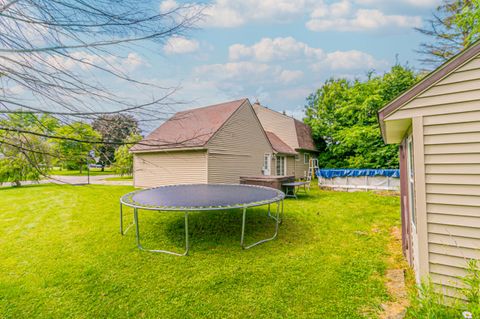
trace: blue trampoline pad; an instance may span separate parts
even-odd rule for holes
[[[284,193],[276,189],[266,187],[250,185],[230,184],[192,184],[188,185],[177,185],[165,186],[137,191],[124,195],[121,200],[124,205],[145,209],[158,210],[212,210],[258,206],[280,201],[285,197]]]

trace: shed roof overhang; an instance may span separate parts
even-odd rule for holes
[[[463,50],[426,76],[419,82],[393,100],[384,107],[378,111],[378,119],[380,124],[383,140],[388,144],[400,143],[405,136],[411,124],[412,117],[392,120],[388,118],[398,110],[447,76],[466,63],[480,54],[480,40],[479,40]]]

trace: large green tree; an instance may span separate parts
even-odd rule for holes
[[[305,122],[311,126],[314,138],[320,151],[319,160],[320,167],[331,168],[398,168],[398,148],[394,145],[385,145],[382,139],[377,117],[377,111],[399,94],[406,90],[418,80],[418,76],[412,69],[396,64],[390,71],[382,75],[369,74],[367,80],[363,81],[359,80],[351,81],[344,79],[328,79],[323,86],[307,98]]]
[[[126,139],[125,144],[117,148],[115,152],[115,157],[116,161],[113,166],[115,173],[122,175],[120,176],[129,175],[133,175],[133,155],[129,151],[130,147],[136,143],[142,140],[142,136],[138,134],[133,134],[128,138]]]
[[[436,9],[431,19],[427,20],[427,26],[416,29],[430,39],[421,44],[419,51],[423,56],[421,60],[426,64],[435,66],[444,62],[472,43],[480,39],[480,0],[444,0]]]
[[[111,115],[104,115],[100,116],[93,121],[92,126],[95,130],[101,134],[102,138],[105,143],[99,147],[100,162],[103,170],[104,166],[111,164],[115,161],[115,153],[119,146],[126,142],[126,141],[131,135],[138,134],[140,131],[137,120],[132,115],[126,114],[113,114]]]
[[[0,183],[10,182],[16,186],[20,186],[22,181],[37,181],[47,174],[53,156],[50,142],[45,136],[49,134],[58,127],[58,121],[50,116],[46,115],[39,117],[31,113],[21,113],[17,114],[10,114],[5,118],[0,120],[0,126],[4,128],[0,132]]]
[[[90,125],[82,122],[72,122],[74,123],[67,124],[60,127],[55,131],[55,135],[52,140],[54,144],[55,149],[62,161],[64,166],[69,169],[78,169],[81,173],[83,167],[86,163],[89,152],[97,147],[101,138],[100,134],[93,129]]]

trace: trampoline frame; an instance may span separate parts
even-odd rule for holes
[[[163,253],[178,256],[187,256],[190,248],[188,229],[188,216],[189,212],[211,211],[220,210],[242,209],[242,223],[240,245],[243,249],[249,249],[260,244],[273,240],[277,237],[279,226],[282,222],[284,217],[284,204],[285,194],[279,190],[273,189],[277,192],[277,196],[268,200],[227,206],[205,207],[200,206],[196,207],[159,206],[152,206],[138,205],[131,200],[134,195],[139,192],[166,187],[191,185],[206,185],[204,184],[184,184],[180,185],[171,185],[139,190],[126,194],[120,198],[120,234],[124,236],[132,226],[135,226],[135,230],[137,247],[141,250],[156,253]],[[161,212],[183,212],[185,225],[185,251],[181,253],[160,249],[147,249],[142,246],[141,241],[140,230],[138,218],[138,213],[139,209]],[[268,209],[267,216],[275,221],[275,231],[272,237],[267,238],[246,246],[244,240],[247,208],[264,206],[268,204]],[[133,221],[124,231],[123,226],[123,206],[127,206],[133,208]],[[226,186],[230,185],[237,186],[267,189],[271,190],[272,188],[256,185],[234,184],[206,184],[209,185],[217,185]],[[271,212],[271,204],[277,204],[275,217]]]

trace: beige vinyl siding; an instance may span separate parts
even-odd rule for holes
[[[272,153],[271,147],[265,134],[250,104],[245,102],[232,116],[208,143],[208,183],[239,183],[239,177],[244,176],[261,175],[265,153]]]
[[[293,155],[284,155],[280,154],[280,156],[284,156],[286,159],[286,169],[285,176],[295,176],[295,165],[298,163]],[[276,176],[276,159],[272,157],[271,166],[272,167],[271,174],[272,176]]]
[[[303,178],[307,176],[309,167],[309,164],[304,164],[304,156],[305,152],[299,152],[299,160],[297,161],[295,161],[295,177],[298,178]],[[307,152],[307,154],[311,154],[309,153]]]
[[[290,117],[269,109],[261,106],[255,105],[255,111],[265,130],[272,132],[293,149],[297,149],[299,147],[294,120],[294,119]]]
[[[388,121],[420,118],[423,123],[417,131],[423,131],[423,136],[417,136],[413,144],[422,145],[418,152],[422,153],[424,173],[425,199],[416,198],[416,201],[425,201],[427,224],[428,271],[432,281],[440,287],[455,287],[460,285],[457,277],[465,274],[467,258],[480,259],[480,57],[469,61],[390,115],[384,121]],[[453,295],[455,290],[448,290],[448,295]]]
[[[475,58],[466,63],[458,69],[422,93],[389,116],[386,120],[392,120],[410,118],[417,116],[435,116],[439,118],[432,120],[442,121],[442,114],[463,113],[479,113],[480,93],[480,58]],[[468,122],[468,119],[462,115],[456,115],[465,119],[461,120]],[[445,129],[454,129],[454,126]]]
[[[203,183],[207,183],[207,158],[205,149],[198,151],[176,151],[166,152],[144,153],[138,153],[134,154],[134,187],[153,187],[165,185],[176,184]]]
[[[428,228],[429,260],[431,279],[437,284],[449,287],[460,286],[459,280],[455,277],[466,275],[466,258],[480,258],[480,196],[480,116],[480,103],[476,111],[424,116],[424,145],[425,151],[426,193]],[[480,78],[480,69],[477,74]]]

